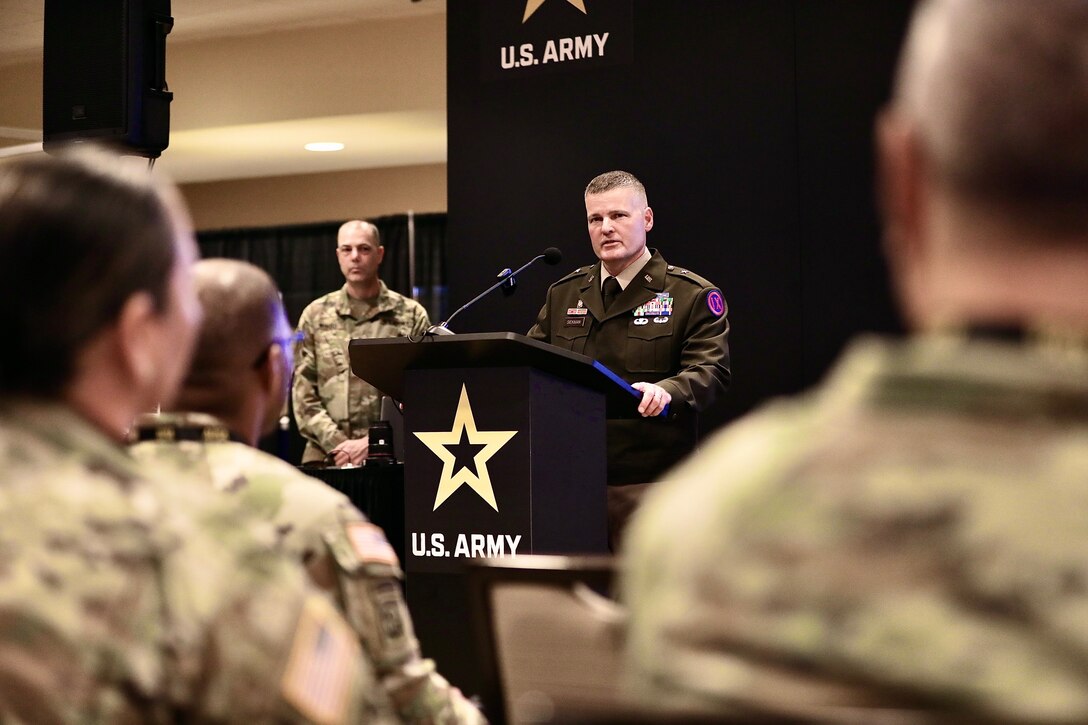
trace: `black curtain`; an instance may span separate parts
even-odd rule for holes
[[[341,287],[345,283],[335,255],[337,232],[344,220],[289,226],[230,229],[199,232],[197,238],[202,258],[223,257],[248,261],[269,273],[281,290],[290,323],[295,326],[304,307],[318,297]],[[409,214],[399,214],[368,219],[378,228],[385,251],[380,277],[393,290],[418,300],[424,306],[433,322],[445,319],[447,303],[446,290],[446,213],[425,213],[412,215],[415,231],[415,291],[410,277],[409,242]],[[261,449],[296,464],[301,460],[304,443],[297,429],[293,414],[289,413],[289,427],[266,437],[259,443]]]
[[[273,277],[282,292],[289,319],[295,325],[304,307],[318,297],[339,288],[344,281],[335,256],[336,236],[343,220],[288,226],[230,229],[199,232],[197,238],[202,258],[221,257],[245,260],[263,269]],[[391,289],[407,296],[417,298],[435,323],[443,318],[446,312],[446,213],[425,213],[412,215],[415,231],[415,291],[409,273],[409,214],[398,214],[369,219],[379,230],[386,252],[379,275]]]
[[[410,275],[409,242],[409,215],[387,216],[369,220],[378,227],[385,250],[385,255],[381,270],[381,277],[391,289],[418,300],[424,306],[433,324],[444,319],[447,311],[445,242],[446,238],[446,213],[428,213],[424,214],[414,214],[411,218],[415,236],[415,267],[414,286]],[[337,266],[336,271],[342,285],[342,277]]]

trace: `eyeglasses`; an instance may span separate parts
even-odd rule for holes
[[[283,349],[289,351],[293,359],[296,353],[297,347],[305,338],[303,331],[299,331],[285,337],[276,337],[272,339],[253,363],[252,367],[257,368],[264,364],[268,357],[269,351],[273,345],[278,345]]]

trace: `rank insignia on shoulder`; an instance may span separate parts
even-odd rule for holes
[[[710,311],[716,316],[720,317],[725,312],[725,303],[722,294],[719,290],[714,289],[709,292],[707,296],[707,305]]]
[[[588,313],[588,309],[583,307],[578,307],[574,308],[567,308],[567,316],[585,315]]]
[[[646,274],[645,276],[644,274],[644,278],[647,283],[651,283],[653,282],[653,278],[650,274]]]

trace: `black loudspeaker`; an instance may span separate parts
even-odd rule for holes
[[[43,110],[43,144],[46,151],[54,151],[73,142],[93,140],[120,147],[123,152],[155,158],[169,145],[169,107],[172,97],[165,80],[165,40],[174,25],[168,0],[46,0],[44,9]]]

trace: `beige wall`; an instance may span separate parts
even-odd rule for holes
[[[171,107],[171,133],[248,124],[411,111],[446,112],[445,14],[310,27],[225,38],[169,42],[167,78],[175,97]],[[436,159],[435,163],[403,162],[411,165],[302,174],[186,183],[181,186],[199,230],[245,226],[264,226],[377,216],[408,211],[446,211],[446,164]],[[41,59],[0,67],[0,148],[29,142],[25,135],[4,137],[4,128],[41,130]],[[163,154],[162,167],[169,169],[170,149]],[[174,9],[179,27],[185,19]]]
[[[177,130],[331,116],[411,110],[446,109],[445,51],[445,15],[433,15],[414,18],[383,20],[238,37],[179,43],[168,47],[168,81],[176,96],[171,108],[173,128]]]
[[[175,96],[171,108],[171,131],[180,131],[210,127],[330,116],[412,110],[445,109],[445,15],[434,15],[411,18],[382,20],[235,37],[168,43],[167,80]],[[41,130],[42,97],[42,61],[38,59],[0,67],[0,126]]]
[[[0,68],[0,127],[10,127],[40,131],[42,126],[42,85],[43,79],[42,62],[8,66]],[[5,138],[0,132],[0,147],[25,143],[28,139],[18,138]]]
[[[181,187],[198,230],[275,225],[340,220],[356,217],[367,218],[409,211],[424,212],[446,211],[446,164],[427,165],[229,181],[186,184]]]

